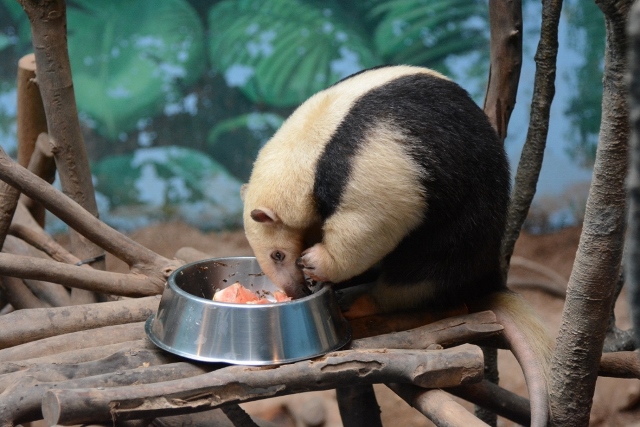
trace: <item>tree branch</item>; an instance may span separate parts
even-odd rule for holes
[[[155,417],[214,408],[227,404],[308,391],[330,389],[346,383],[355,385],[385,382],[405,382],[431,388],[456,385],[480,381],[482,374],[482,357],[480,349],[470,344],[451,349],[435,351],[379,350],[357,350],[337,352],[312,360],[264,368],[232,366],[185,380],[179,380],[132,387],[116,387],[103,390],[89,389],[51,390],[44,396],[42,409],[45,420],[49,423],[67,425],[88,422],[97,422]]]
[[[0,363],[11,361],[25,361],[29,359],[45,356],[49,356],[69,351],[134,340],[142,339],[146,337],[144,330],[144,322],[128,323],[116,325],[111,325],[54,336],[33,341],[0,350]]]
[[[145,321],[152,314],[157,310],[160,298],[159,296],[150,297],[66,307],[20,310],[4,315],[3,320],[4,326],[0,330],[0,350],[20,344],[66,333],[112,325]]]
[[[515,105],[522,62],[522,7],[521,0],[500,1],[496,0],[489,0],[490,39],[490,64],[488,84],[483,107],[484,111],[503,142],[507,135],[507,130],[510,117]]]
[[[162,292],[164,285],[145,276],[109,272],[85,268],[37,258],[4,253],[0,253],[0,274],[15,277],[48,281],[71,287],[116,295],[134,297],[157,295]]]
[[[78,117],[67,45],[66,5],[64,0],[53,0],[45,2],[34,0],[19,0],[27,15],[31,24],[32,41],[34,49],[38,82],[47,120],[48,129],[63,191],[91,215],[97,217],[98,213],[89,163]],[[82,260],[99,256],[103,251],[91,241],[87,241],[74,232],[70,232],[72,253]],[[104,262],[99,262],[94,267],[104,270]]]
[[[169,273],[178,266],[177,262],[168,260],[132,240],[113,229],[86,211],[72,200],[52,187],[40,178],[18,165],[5,154],[4,150],[0,149],[0,178],[42,204],[46,208],[84,236],[124,261],[134,269],[138,269],[150,276],[158,276],[158,270],[162,270],[163,277],[159,280],[164,280]]]
[[[143,338],[120,342],[116,342],[112,344],[100,345],[43,356],[24,359],[25,360],[4,362],[0,363],[0,375],[4,375],[18,372],[16,378],[22,378],[29,369],[43,366],[77,364],[108,358],[117,353],[122,352],[127,352],[126,354],[134,355],[141,351],[154,350],[159,350],[149,339]],[[44,382],[56,380],[54,378],[40,379]],[[144,326],[140,326],[140,330],[144,331]],[[116,371],[111,374],[119,375]]]
[[[446,348],[481,339],[485,339],[499,334],[503,331],[503,327],[497,323],[495,314],[491,310],[465,315],[447,318],[414,329],[359,339],[352,342],[349,348],[356,349],[390,348],[399,349],[427,349],[434,345],[439,345]]]
[[[515,182],[510,205],[506,231],[502,247],[502,254],[503,272],[507,271],[511,256],[516,242],[534,196],[543,159],[549,125],[550,108],[555,92],[556,61],[558,46],[558,27],[562,5],[562,0],[543,0],[541,34],[535,58],[536,68],[533,97],[531,107],[530,120],[527,135],[515,177]]]
[[[65,306],[72,305],[70,295],[67,289],[62,285],[45,281],[26,279],[24,281],[27,286],[40,300],[53,306]],[[46,256],[36,249],[30,246],[21,240],[13,236],[8,236],[5,242],[5,247],[2,251],[10,254],[26,256],[45,259]]]
[[[21,279],[10,277],[0,277],[0,288],[5,295],[9,303],[16,309],[44,308],[48,306],[35,296]]]
[[[425,390],[415,386],[404,384],[388,384],[388,387],[409,404],[423,414],[437,426],[456,426],[475,427],[487,426],[489,425],[474,416],[458,403],[446,392],[438,389]]]
[[[3,405],[0,405],[0,425],[16,425],[20,423],[42,419],[42,399],[47,391],[63,387],[76,388],[103,387],[114,387],[145,384],[162,381],[185,379],[199,375],[206,371],[201,367],[184,362],[174,363],[156,366],[150,365],[150,357],[157,358],[157,354],[146,353],[129,360],[137,360],[137,365],[127,367],[130,363],[123,360],[124,352],[103,362],[104,366],[109,366],[111,372],[98,375],[99,370],[93,370],[94,374],[83,378],[75,378],[68,380],[61,379],[42,383],[33,377],[25,376],[2,394]],[[72,370],[74,365],[67,365],[67,369]],[[113,375],[114,370],[121,373],[118,375]],[[76,366],[83,368],[81,364]]]
[[[619,351],[621,352],[610,353],[606,353],[602,355],[599,368],[598,375],[606,377],[627,378],[635,378],[640,379],[640,354],[636,351]]]
[[[521,0],[500,1],[490,0],[489,5],[490,37],[490,66],[488,83],[483,109],[503,143],[506,137],[510,117],[515,105],[522,61],[522,7]],[[485,372],[489,378],[497,384],[499,380],[497,361],[497,353],[495,349],[484,347],[483,351],[485,356]],[[495,414],[477,406],[476,414],[479,418],[493,426],[497,425],[497,418]],[[507,270],[505,265],[502,271],[505,281],[507,274]]]
[[[486,408],[496,414],[515,422],[520,425],[527,426],[531,425],[531,412],[529,400],[516,394],[506,390],[487,380],[483,380],[482,382],[456,387],[446,389],[446,391],[456,396],[481,407]]]

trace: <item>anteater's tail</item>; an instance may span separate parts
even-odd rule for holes
[[[496,314],[497,320],[504,328],[504,335],[508,342],[514,355],[522,368],[528,390],[531,408],[531,427],[543,427],[548,424],[549,412],[549,398],[548,394],[549,372],[549,366],[553,343],[547,330],[529,304],[517,293],[510,291],[495,292],[484,299],[477,305],[473,303],[474,309],[490,309]]]

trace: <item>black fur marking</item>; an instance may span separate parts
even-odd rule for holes
[[[504,148],[483,111],[475,104],[466,91],[453,82],[423,73],[418,73],[397,78],[367,93],[357,100],[336,131],[318,161],[314,186],[314,194],[320,214],[324,220],[335,212],[349,177],[353,157],[365,142],[365,133],[380,122],[396,124],[408,138],[404,143],[408,152],[425,172],[422,183],[428,196],[424,222],[382,260],[382,280],[395,286],[423,282],[433,283],[435,294],[433,302],[441,307],[476,298],[504,288],[499,269],[500,243],[503,235],[510,191],[510,172]]]

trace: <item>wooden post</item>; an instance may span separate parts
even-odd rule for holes
[[[17,159],[19,164],[25,168],[29,165],[39,135],[47,131],[47,124],[45,111],[37,81],[36,72],[36,63],[35,54],[31,53],[22,57],[18,62],[17,85],[17,138],[18,144]],[[36,203],[27,203],[34,218],[40,225],[44,227],[44,208]]]

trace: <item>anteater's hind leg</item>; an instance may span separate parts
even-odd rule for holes
[[[379,124],[370,131],[367,138],[352,159],[350,175],[342,193],[339,205],[333,214],[324,221],[322,241],[303,252],[300,263],[308,276],[321,281],[341,282],[364,272],[393,250],[406,235],[423,221],[426,205],[426,190],[421,183],[423,172],[406,151],[412,142],[390,125]]]

